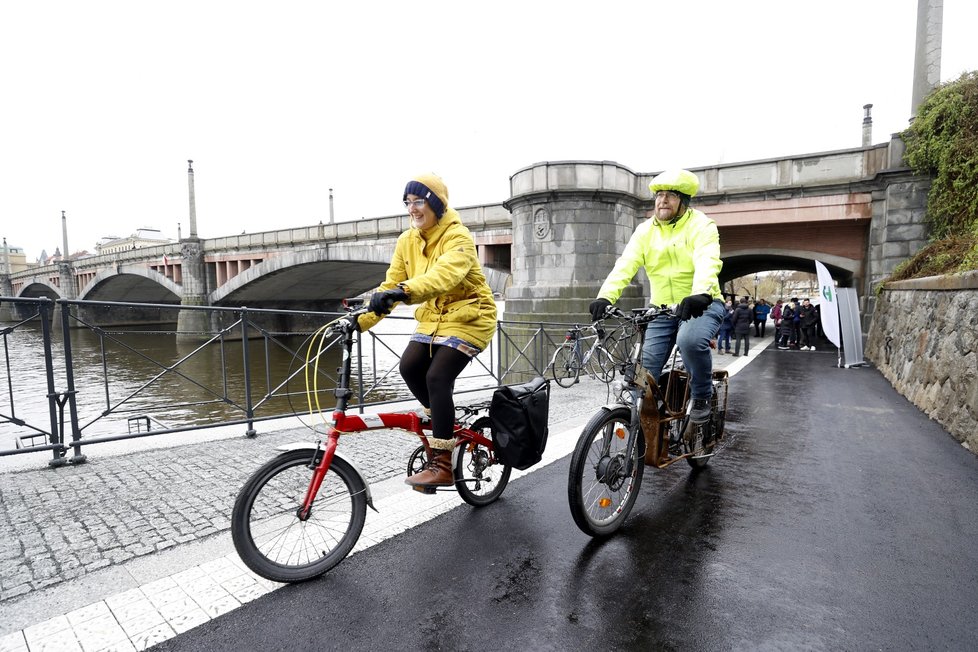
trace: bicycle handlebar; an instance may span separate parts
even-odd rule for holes
[[[350,328],[343,325],[350,323],[352,319],[364,314],[371,312],[362,299],[344,299],[342,303],[346,314],[326,324],[321,328],[327,332],[339,334],[345,334]]]
[[[678,305],[667,306],[663,305],[657,307],[653,306],[648,308],[634,309],[633,314],[629,315],[624,312],[620,309],[613,305],[606,308],[606,314],[605,318],[610,317],[631,321],[635,323],[646,323],[663,317],[677,320],[678,316],[676,312]]]

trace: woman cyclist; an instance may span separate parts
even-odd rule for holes
[[[370,298],[370,312],[359,316],[357,326],[362,332],[371,328],[399,302],[417,305],[415,316],[418,326],[400,360],[400,372],[409,389],[430,416],[432,428],[432,458],[422,470],[406,479],[407,483],[416,487],[449,486],[454,484],[451,463],[455,409],[453,397],[455,380],[470,361],[488,345],[496,330],[496,305],[479,262],[473,238],[456,211],[448,206],[448,191],[443,181],[433,174],[422,174],[408,181],[402,199],[411,219],[411,228],[399,235],[385,280]]]

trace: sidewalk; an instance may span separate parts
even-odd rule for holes
[[[236,493],[252,471],[275,454],[276,445],[311,438],[305,429],[291,429],[239,438],[202,442],[112,457],[101,456],[92,448],[89,463],[57,469],[40,468],[0,474],[0,652],[49,650],[141,650],[213,618],[280,586],[252,575],[239,561],[231,543],[229,515]],[[453,491],[427,496],[411,491],[403,482],[407,457],[417,445],[417,438],[394,430],[348,437],[340,445],[367,476],[379,514],[369,510],[363,533],[352,555],[464,503]],[[510,492],[518,490],[520,477],[570,454],[584,424],[598,406],[611,400],[606,385],[586,378],[568,390],[551,383],[550,436],[544,462],[524,472],[514,471]],[[772,342],[770,336],[752,341],[750,357],[714,356],[715,367],[735,372]],[[480,400],[466,395],[460,402]]]

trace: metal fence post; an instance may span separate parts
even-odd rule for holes
[[[251,391],[250,361],[248,335],[248,311],[246,307],[241,307],[241,316],[242,350],[244,373],[245,409],[248,428],[245,433],[249,437],[255,437],[257,433],[254,427],[254,411],[252,402]]]
[[[74,454],[70,461],[74,464],[80,464],[86,462],[86,456],[81,453],[81,433],[78,421],[75,384],[74,383],[74,366],[72,356],[72,352],[70,324],[70,305],[59,300],[57,302],[61,309],[61,322],[64,352],[67,389],[65,395],[69,408],[72,445],[74,449]]]
[[[63,434],[59,428],[58,415],[58,397],[54,383],[53,363],[51,345],[51,327],[50,323],[53,310],[53,303],[48,297],[41,297],[38,306],[38,313],[41,322],[42,338],[44,352],[47,390],[47,396],[51,428],[50,435],[50,444],[59,448],[52,448],[52,459],[48,464],[55,467],[68,463],[63,457],[64,450],[63,443]]]

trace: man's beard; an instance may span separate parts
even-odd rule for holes
[[[658,221],[662,223],[668,223],[675,219],[677,212],[675,212],[670,209],[666,209],[661,212],[661,218],[660,215],[660,211],[658,210],[655,211],[655,216]]]

